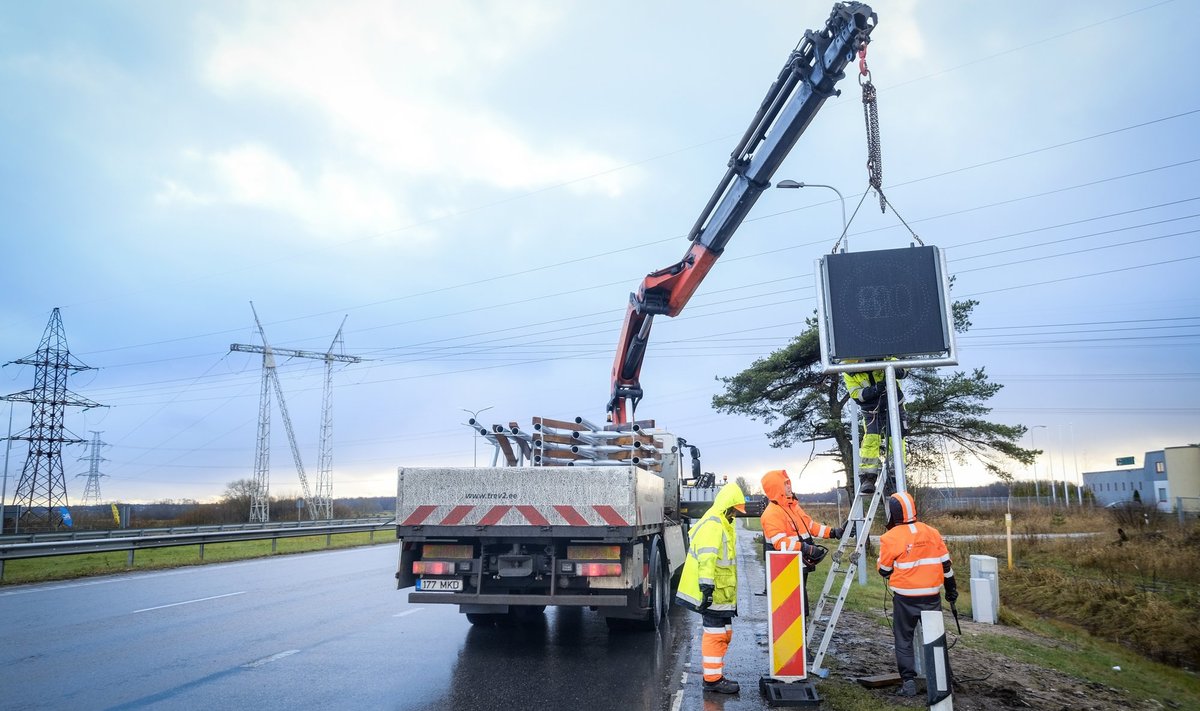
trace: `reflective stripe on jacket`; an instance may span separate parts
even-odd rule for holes
[[[697,612],[702,601],[701,585],[713,585],[713,604],[704,611],[711,615],[731,617],[736,615],[737,598],[736,545],[736,528],[726,517],[724,512],[731,507],[745,505],[745,495],[735,482],[730,482],[719,491],[713,505],[690,531],[690,545],[684,564],[676,597],[676,602]]]
[[[799,550],[801,542],[811,542],[811,538],[831,538],[831,527],[816,522],[807,515],[796,500],[787,496],[785,487],[787,475],[785,470],[773,470],[764,475],[762,482],[763,489],[770,502],[761,516],[761,522],[765,540],[777,551],[792,551]]]
[[[895,594],[909,596],[925,596],[938,594],[945,578],[953,577],[950,555],[940,534],[936,529],[918,521],[906,521],[897,525],[883,534],[880,539],[880,552],[878,562],[878,572],[888,578],[889,586]]]

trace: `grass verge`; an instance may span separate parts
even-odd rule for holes
[[[273,549],[271,540],[248,541],[138,550],[134,555],[133,565],[129,565],[129,556],[127,552],[94,553],[7,561],[4,566],[4,585],[49,581],[141,570],[162,569],[330,549],[336,549],[395,542],[394,535],[389,536],[387,532],[375,531],[373,538],[370,532],[332,534],[327,544],[325,535],[276,539],[278,544]]]

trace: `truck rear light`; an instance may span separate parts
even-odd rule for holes
[[[622,573],[622,565],[619,563],[578,563],[576,566],[576,573],[581,576],[592,577],[603,577],[620,576]]]
[[[455,571],[455,565],[453,562],[439,561],[415,561],[413,564],[413,573],[420,575],[452,575]]]

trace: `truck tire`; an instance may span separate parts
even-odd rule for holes
[[[501,615],[489,613],[465,613],[467,619],[470,624],[474,626],[490,626],[496,624]]]
[[[640,626],[647,631],[658,631],[666,619],[669,607],[670,587],[665,570],[665,564],[661,547],[656,539],[652,549],[649,571],[650,579],[649,583],[650,595],[647,614]]]

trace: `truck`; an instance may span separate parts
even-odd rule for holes
[[[409,601],[426,604],[456,604],[472,624],[483,625],[539,613],[547,606],[580,606],[600,611],[610,626],[638,626],[655,630],[666,617],[671,591],[685,557],[687,516],[679,509],[685,482],[682,454],[691,445],[647,421],[634,423],[624,431],[589,429],[583,424],[534,418],[534,430],[523,439],[520,433],[489,431],[488,440],[528,444],[532,460],[525,466],[425,468],[399,468],[397,495],[397,534],[401,541],[398,583],[401,588],[414,586]],[[567,461],[544,466],[543,459]]]
[[[644,395],[639,376],[655,315],[677,316],[709,272],[775,172],[842,78],[844,67],[865,49],[877,19],[869,6],[858,2],[839,2],[822,29],[807,31],[780,71],[731,157],[725,172],[689,234],[690,246],[680,261],[647,275],[629,301],[614,357],[606,424],[598,426],[579,416],[572,421],[534,417],[529,428],[514,422],[487,426],[473,420],[467,423],[496,447],[492,467],[398,468],[396,523],[400,548],[397,588],[410,588],[409,602],[456,605],[472,624],[485,625],[540,614],[547,606],[586,607],[601,613],[610,627],[635,626],[656,630],[663,622],[686,555],[688,524],[711,505],[712,479],[701,474],[698,448],[649,419],[637,420],[636,407]],[[691,454],[691,476],[686,478],[682,455]],[[747,504],[748,514],[757,515],[764,501]]]

